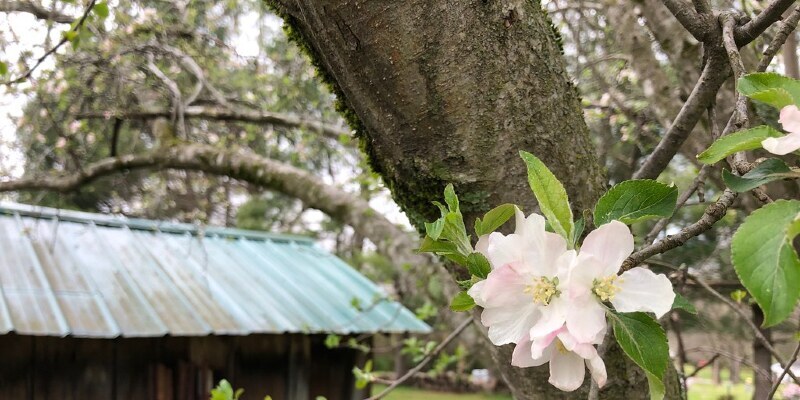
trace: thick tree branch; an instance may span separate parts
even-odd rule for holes
[[[700,16],[691,3],[688,3],[683,0],[662,0],[664,4],[687,31],[692,34],[693,37],[699,41],[703,41],[709,30],[709,27]]]
[[[796,0],[773,0],[761,13],[749,22],[737,28],[735,32],[736,44],[741,47],[753,41],[774,23],[778,21],[786,10],[796,2]]]
[[[359,234],[375,243],[380,252],[399,264],[408,263],[412,265],[427,263],[428,258],[415,253],[416,243],[410,233],[404,231],[370,207],[366,200],[331,185],[323,183],[321,179],[302,169],[263,157],[244,149],[220,149],[209,145],[183,144],[148,153],[126,155],[102,160],[84,167],[81,172],[28,178],[11,181],[0,182],[0,192],[40,190],[67,192],[74,190],[99,178],[126,171],[147,169],[151,170],[174,169],[197,171],[229,177],[286,194],[303,202],[306,206],[320,210],[334,219],[351,226]]]
[[[56,23],[69,24],[74,21],[74,17],[59,12],[54,10],[49,10],[31,1],[16,1],[0,0],[0,12],[8,13],[13,12],[21,12],[30,14],[38,19],[56,22]]]
[[[790,14],[780,25],[779,29],[775,36],[767,48],[763,53],[763,56],[757,67],[757,72],[764,72],[769,66],[773,58],[781,48],[788,38],[796,29],[800,20],[800,6],[797,6]]]
[[[343,137],[349,138],[353,135],[350,130],[317,121],[285,114],[240,109],[236,110],[218,107],[196,106],[188,106],[183,111],[184,117],[188,119],[200,119],[239,122],[279,126],[290,128],[301,128],[319,132],[324,136],[334,140],[339,140]],[[77,115],[76,119],[100,119],[117,118],[126,120],[168,118],[172,116],[170,110],[154,110],[127,111],[117,112],[111,111],[82,113]]]

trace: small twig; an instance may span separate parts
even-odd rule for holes
[[[722,355],[718,353],[713,355],[711,359],[705,364],[696,368],[693,372],[687,375],[686,378],[687,379],[691,378],[695,376],[701,371],[707,367],[713,364],[714,361]]]
[[[64,35],[58,43],[39,58],[37,60],[32,67],[31,67],[24,73],[16,78],[1,82],[0,85],[10,85],[22,82],[30,78],[33,73],[44,61],[47,58],[58,50],[62,46],[69,41],[67,35]],[[97,1],[98,0],[91,0],[90,3],[85,10],[82,16],[70,31],[76,33],[80,31]]]
[[[777,53],[782,47],[789,35],[793,33],[797,27],[800,20],[800,7],[796,7],[784,21],[780,24],[780,28],[767,48],[763,53],[763,56],[757,67],[758,72],[765,72],[772,60]]]
[[[800,342],[799,340],[792,355],[786,366],[778,377],[773,386],[769,396],[768,395],[768,400],[773,399],[783,379],[787,374],[787,373],[791,372],[791,368],[797,360],[800,353]]]
[[[737,28],[735,33],[736,45],[743,46],[753,41],[774,23],[778,21],[787,9],[797,1],[795,0],[774,0],[757,16],[748,23]]]
[[[734,31],[737,24],[734,14],[729,12],[721,13],[719,19],[723,29],[723,43],[727,53],[734,75],[735,81],[738,87],[738,80],[746,74],[745,67],[740,53],[734,37]],[[737,131],[746,127],[748,123],[747,101],[745,97],[737,91],[735,93],[736,99],[734,112],[736,116],[734,120],[734,126]]]
[[[645,243],[652,243],[660,232],[664,229],[677,212],[683,207],[691,196],[697,191],[704,180],[707,172],[710,167],[707,165],[703,165],[700,170],[697,177],[694,180],[691,186],[681,194],[677,201],[675,209],[672,216],[659,220],[647,235],[645,238]]]
[[[753,363],[747,359],[738,356],[719,349],[702,346],[694,348],[687,350],[687,353],[696,352],[707,352],[717,354],[721,356],[734,361],[739,362],[753,369],[754,372],[759,374],[771,380],[771,376],[769,371],[766,371]]]
[[[474,320],[470,317],[465,320],[438,345],[417,365],[378,394],[370,397],[366,400],[378,400],[384,397],[403,383],[409,379],[415,374],[420,371],[453,340],[461,334]]]
[[[703,280],[687,272],[687,276],[696,282],[716,298],[724,303],[740,316],[753,331],[756,338],[772,355],[782,368],[786,364],[780,355],[767,338],[762,333],[758,326],[754,323],[750,317],[730,299],[720,293],[709,285]],[[786,372],[800,385],[800,381],[787,366],[788,371]]]
[[[706,208],[702,217],[696,222],[684,228],[675,235],[670,235],[659,241],[649,245],[633,253],[623,262],[622,271],[628,270],[643,262],[654,255],[663,253],[682,245],[688,240],[699,235],[708,230],[727,213],[728,208],[730,207],[737,196],[736,192],[726,189],[720,196],[717,201]]]

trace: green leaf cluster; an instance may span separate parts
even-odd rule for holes
[[[598,200],[594,210],[595,225],[599,226],[617,219],[626,224],[630,224],[651,218],[671,216],[676,206],[678,191],[676,185],[668,185],[652,180],[628,180],[614,186]]]
[[[240,388],[234,391],[232,385],[226,380],[223,378],[215,388],[211,390],[211,400],[238,400],[244,392],[244,389]]]

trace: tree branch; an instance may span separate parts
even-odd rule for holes
[[[791,372],[791,368],[797,360],[800,352],[800,342],[798,342],[793,353],[782,372],[777,378],[773,386],[768,399],[773,399],[783,379],[787,374]]]
[[[757,68],[757,72],[765,72],[773,58],[781,48],[788,38],[796,29],[800,20],[800,7],[796,7],[785,20],[781,23],[778,31],[768,47],[764,52]]]
[[[183,110],[184,117],[188,119],[199,119],[240,122],[306,129],[318,132],[324,136],[337,141],[344,137],[351,138],[352,131],[318,121],[303,118],[290,115],[263,111],[225,109],[220,107],[190,106]],[[119,118],[124,120],[170,118],[173,114],[167,110],[150,109],[152,110],[126,111],[116,112],[112,111],[79,113],[75,119],[98,119]]]
[[[59,12],[54,10],[49,10],[31,1],[18,1],[0,0],[0,12],[10,13],[11,12],[21,12],[30,14],[37,18],[37,19],[51,21],[63,24],[70,24],[74,21],[74,17]]]
[[[773,0],[761,13],[749,22],[739,27],[735,31],[735,37],[737,45],[741,47],[753,41],[774,23],[778,21],[786,10],[796,2],[796,0]]]
[[[709,31],[709,27],[700,16],[693,6],[693,5],[682,0],[662,0],[664,4],[687,31],[696,39],[702,42]]]

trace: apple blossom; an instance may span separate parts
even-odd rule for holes
[[[484,280],[473,285],[468,292],[478,306],[483,307],[481,318],[483,324],[489,328],[489,339],[496,345],[515,343],[526,336],[539,319],[541,310],[560,295],[560,285],[566,281],[569,265],[575,256],[575,251],[567,251],[567,243],[561,236],[545,231],[545,219],[537,214],[532,214],[527,218],[517,209],[515,233],[507,235],[492,232],[487,239],[476,246],[479,251],[484,251],[493,269]]]
[[[606,368],[594,345],[602,343],[605,333],[605,329],[598,333],[591,343],[580,343],[569,332],[566,326],[562,327],[544,336],[532,339],[529,335],[518,343],[512,355],[512,365],[523,368],[542,365],[549,362],[550,374],[549,383],[563,391],[573,391],[580,387],[584,380],[586,366],[599,387],[603,387],[607,379]]]
[[[675,297],[670,280],[664,274],[656,274],[645,268],[637,267],[617,275],[623,262],[634,250],[634,239],[628,227],[620,221],[612,221],[596,229],[587,236],[571,269],[567,290],[570,308],[581,310],[584,316],[580,323],[571,325],[568,318],[560,314],[552,314],[553,321],[541,322],[536,325],[545,331],[548,326],[560,326],[559,321],[566,321],[569,332],[580,342],[589,342],[606,327],[605,309],[601,303],[610,302],[616,311],[624,313],[642,311],[654,313],[659,318],[671,309]]]
[[[795,105],[791,105],[781,108],[780,115],[779,121],[782,125],[783,129],[789,133],[781,138],[768,138],[762,141],[762,147],[771,153],[778,155],[784,155],[800,149],[800,109]]]

